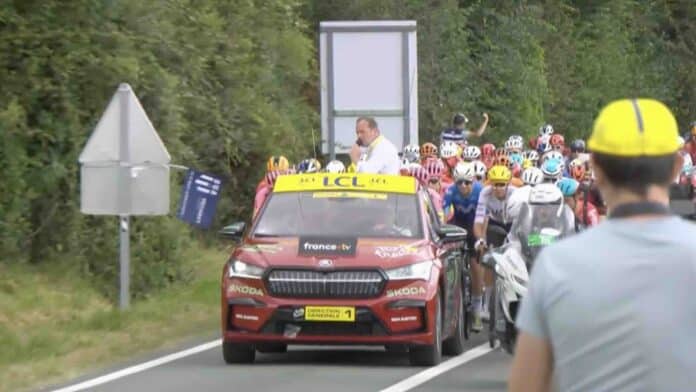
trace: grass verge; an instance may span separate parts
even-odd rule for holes
[[[190,337],[213,333],[219,326],[219,281],[222,264],[228,252],[222,249],[192,249],[187,258],[194,273],[192,281],[174,285],[146,299],[133,304],[127,312],[121,312],[96,291],[89,282],[76,276],[66,261],[37,266],[18,264],[10,265],[0,264],[0,391],[12,391],[32,389],[55,384],[153,350],[172,347]]]

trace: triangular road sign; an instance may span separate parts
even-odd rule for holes
[[[79,157],[79,163],[98,162],[120,162],[130,164],[138,164],[147,162],[165,164],[170,163],[170,156],[164,145],[130,86],[124,83],[120,85],[101,118]],[[121,123],[122,118],[127,118],[128,124],[127,132],[129,136],[128,147],[129,152],[128,157],[123,157],[120,150],[120,139],[122,130]],[[126,95],[124,100],[122,94]]]

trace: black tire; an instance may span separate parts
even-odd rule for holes
[[[444,341],[442,351],[444,355],[454,356],[459,355],[464,352],[465,332],[466,328],[464,314],[466,313],[464,309],[465,306],[464,301],[464,293],[462,292],[460,304],[457,310],[457,323],[454,330],[453,335]]]
[[[470,268],[465,273],[463,280],[463,291],[464,313],[464,339],[469,340],[471,333],[471,329],[473,318],[473,312],[471,294],[472,290],[471,283],[472,281],[470,273]]]
[[[225,342],[223,341],[222,347],[223,353],[223,357],[224,361],[228,364],[243,363],[252,363],[255,358],[255,351],[252,345],[236,343]]]
[[[436,316],[434,326],[434,340],[432,345],[422,346],[415,346],[410,349],[409,354],[409,358],[411,365],[418,366],[434,366],[440,363],[442,358],[442,321],[441,302],[439,292],[436,296],[436,303],[435,312]]]
[[[256,350],[261,353],[283,353],[287,352],[287,344],[279,343],[262,343],[256,345]]]
[[[497,285],[494,283],[491,294],[489,298],[488,309],[489,307],[489,344],[490,348],[494,348],[496,341],[496,318],[497,300],[497,296],[496,289]]]
[[[514,355],[514,349],[516,344],[517,332],[516,328],[515,328],[514,324],[510,323],[511,322],[506,322],[505,341],[504,349],[509,355]]]

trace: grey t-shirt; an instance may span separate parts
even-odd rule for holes
[[[561,391],[696,391],[696,226],[675,216],[650,220],[619,219],[606,221],[592,229],[561,241],[544,249],[536,261],[530,278],[528,295],[523,299],[517,323],[519,330],[551,342],[555,365],[554,374]]]

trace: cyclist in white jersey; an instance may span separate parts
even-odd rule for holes
[[[490,184],[484,187],[480,193],[474,220],[474,235],[477,239],[475,246],[476,251],[482,252],[487,248],[489,240],[494,240],[488,234],[486,227],[499,226],[507,233],[511,226],[511,221],[507,218],[506,205],[515,188],[510,186],[511,172],[506,166],[498,165],[492,167],[488,172],[488,180]],[[482,297],[472,297],[474,318],[472,325],[472,330],[477,331],[482,329],[481,317],[482,309]],[[484,273],[484,285],[486,298],[490,298],[494,281],[492,271],[486,269]],[[500,234],[492,245],[501,246],[505,236]]]

